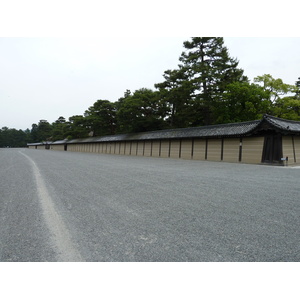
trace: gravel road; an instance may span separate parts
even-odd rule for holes
[[[111,155],[23,149],[0,149],[0,261],[158,261],[182,262],[227,261],[300,261],[300,238],[299,234],[300,222],[300,172],[300,168],[208,162],[185,160]]]

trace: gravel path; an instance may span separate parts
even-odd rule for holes
[[[24,149],[0,149],[0,261],[169,261],[300,261],[299,225],[300,225],[299,168],[209,162],[129,156],[108,155]],[[69,239],[65,246],[59,240],[59,234]],[[58,219],[63,225],[54,230]],[[44,204],[51,205],[53,210],[47,211]],[[41,193],[41,186],[47,193]],[[74,255],[66,255],[70,250]]]

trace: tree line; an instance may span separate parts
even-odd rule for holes
[[[58,140],[117,134],[176,128],[180,128],[255,120],[260,118],[266,113],[279,117],[294,120],[300,120],[300,76],[294,85],[285,84],[280,78],[274,79],[270,73],[255,77],[252,84],[242,69],[238,67],[238,60],[231,57],[222,37],[194,37],[189,41],[185,41],[183,45],[185,50],[180,54],[178,68],[171,70],[166,70],[163,74],[163,82],[153,84],[155,89],[142,88],[133,92],[126,90],[123,96],[114,102],[104,99],[98,100],[81,115],[70,116],[67,120],[61,116],[51,124],[45,120],[40,120],[38,124],[32,124],[31,130],[22,131],[5,127],[0,130],[0,147],[8,145],[12,147],[25,146],[27,142],[54,141]]]

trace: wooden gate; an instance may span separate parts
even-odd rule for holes
[[[282,136],[279,134],[269,134],[271,135],[266,135],[264,139],[264,144],[262,158],[262,162],[265,163],[282,163],[281,159],[283,154],[282,153]]]

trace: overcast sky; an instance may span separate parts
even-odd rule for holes
[[[178,58],[183,50],[183,42],[191,37],[170,37],[108,38],[6,38],[0,38],[0,128],[6,126],[10,128],[22,129],[31,128],[32,123],[38,123],[41,118],[53,122],[62,116],[68,119],[71,115],[82,114],[98,99],[106,99],[113,102],[122,97],[127,88],[132,91],[143,87],[154,89],[154,84],[163,81],[163,72],[168,69],[176,68],[179,62]],[[282,78],[285,83],[294,84],[300,74],[300,38],[224,38],[225,44],[228,48],[230,56],[239,59],[239,65],[251,81],[257,75],[270,74],[275,78]]]
[[[282,78],[285,83],[294,84],[300,74],[300,38],[292,38],[298,35],[298,11],[293,0],[286,0],[283,5],[277,5],[276,1],[263,1],[253,0],[246,10],[237,0],[218,0],[205,2],[194,0],[179,1],[165,0],[153,0],[149,2],[134,0],[125,1],[121,0],[101,1],[95,0],[54,0],[50,1],[30,0],[1,1],[0,8],[0,128],[6,126],[10,128],[25,129],[42,119],[53,122],[62,116],[67,119],[74,115],[81,114],[100,98],[116,102],[128,88],[133,91],[144,87],[154,89],[154,84],[163,81],[164,70],[177,68],[183,47],[183,42],[193,36],[225,36],[225,44],[228,48],[230,56],[239,59],[239,65],[251,81],[256,76],[270,73],[274,78]],[[226,36],[241,36],[244,38],[227,38]],[[254,36],[263,36],[263,38],[251,38]]]

